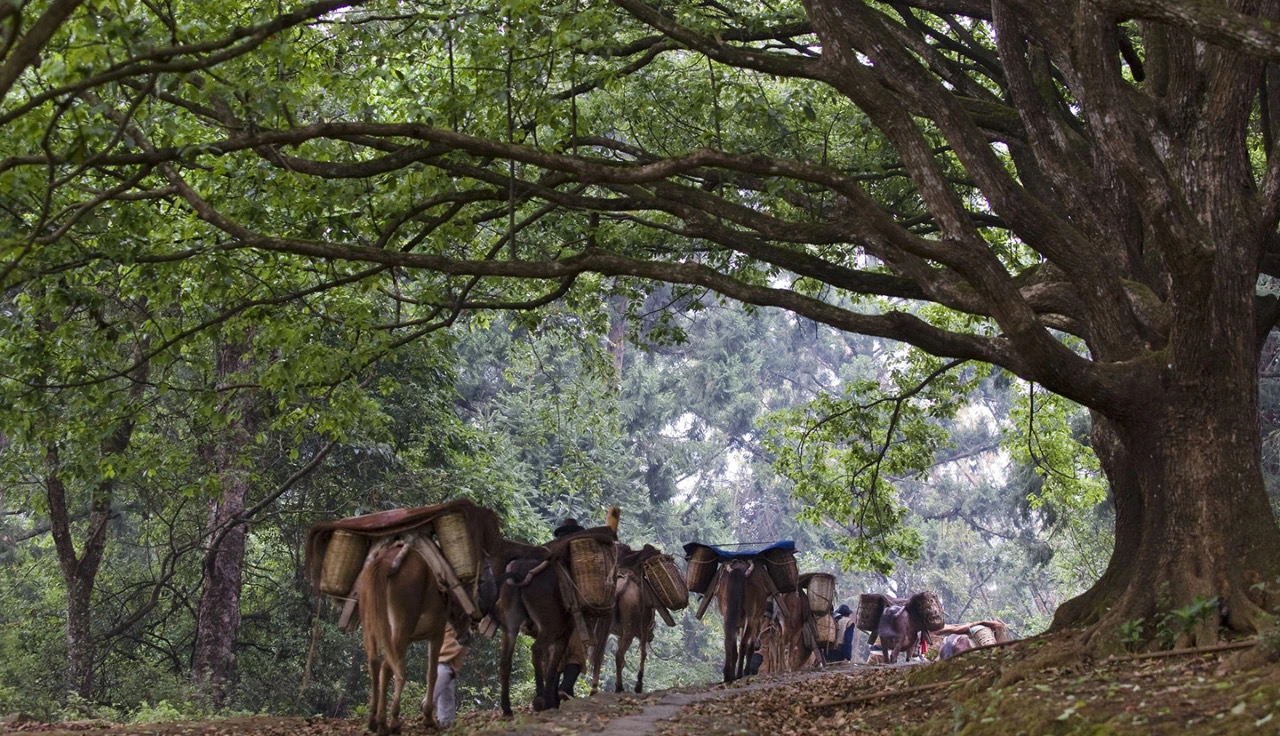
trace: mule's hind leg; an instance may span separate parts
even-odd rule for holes
[[[380,662],[378,680],[376,720],[376,730],[379,736],[387,736],[391,733],[387,720],[387,688],[388,682],[393,676],[391,666],[384,657]]]
[[[596,621],[593,633],[593,650],[591,654],[592,678],[590,690],[591,695],[597,694],[598,690],[605,646],[607,645],[610,629],[610,620],[599,616]]]
[[[513,714],[510,703],[510,684],[513,654],[518,633],[508,624],[502,628],[502,641],[500,657],[500,703],[503,716],[510,718]],[[536,661],[535,663],[535,675],[536,673]]]
[[[624,692],[624,687],[623,680],[625,661],[625,655],[631,644],[631,637],[624,634],[619,634],[617,641],[617,646],[615,654],[615,692]]]
[[[438,676],[439,657],[444,638],[444,631],[442,626],[439,634],[428,640],[427,681],[426,695],[422,703],[422,712],[425,726],[429,728],[438,725],[435,721],[434,716],[435,703],[434,698]]]
[[[635,693],[643,693],[643,684],[645,664],[647,653],[647,647],[646,636],[642,633],[639,638],[640,650],[640,656],[639,660],[636,686]]]
[[[369,731],[376,732],[379,726],[378,711],[381,701],[379,697],[382,665],[381,660],[374,656],[369,656],[367,660],[371,682],[368,709],[369,719],[367,725]]]

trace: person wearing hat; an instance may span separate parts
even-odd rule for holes
[[[574,687],[585,665],[585,651],[576,633],[570,636],[569,649],[565,666],[560,680],[559,691],[562,698],[574,696]],[[553,532],[553,537],[557,539],[586,530],[573,518],[565,518]]]
[[[567,518],[552,532],[555,539],[586,530],[573,518]]]
[[[852,660],[853,640],[857,628],[853,625],[853,612],[847,604],[842,604],[834,611],[834,617],[836,624],[836,644],[825,651],[825,658],[827,662],[848,661]]]

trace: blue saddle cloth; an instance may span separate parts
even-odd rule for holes
[[[765,547],[751,548],[737,548],[730,550],[719,547],[693,542],[684,545],[685,556],[691,556],[697,548],[707,548],[716,553],[719,557],[728,559],[739,558],[753,558],[768,551],[777,549],[788,550],[794,552],[796,548],[795,542],[791,540],[786,540],[777,542]]]

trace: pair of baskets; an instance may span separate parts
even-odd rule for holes
[[[339,529],[333,532],[326,548],[320,576],[319,587],[320,593],[340,597],[348,596],[365,562],[372,540],[369,536],[345,530]],[[446,559],[460,580],[467,581],[474,579],[478,569],[478,552],[475,547],[464,513],[454,512],[440,515],[433,520],[429,529],[433,530],[438,544]]]
[[[793,549],[771,549],[762,553],[764,564],[775,586],[780,593],[794,592],[798,588],[799,575]],[[701,594],[706,594],[719,566],[719,556],[711,548],[698,546],[689,558],[686,575],[689,591]],[[834,596],[834,578],[832,594]]]
[[[611,608],[614,603],[616,566],[612,547],[593,539],[575,539],[570,542],[570,572],[586,606],[599,609]],[[684,579],[670,555],[652,555],[641,564],[641,573],[662,606],[670,610],[684,609],[688,602],[688,589]]]

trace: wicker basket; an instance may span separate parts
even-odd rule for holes
[[[828,613],[817,618],[815,622],[816,626],[818,643],[823,646],[829,646],[836,643],[837,635],[837,625],[832,614]]]
[[[884,595],[865,593],[860,595],[859,604],[856,616],[856,624],[858,629],[868,632],[876,631],[884,606],[885,600]]]
[[[594,539],[574,539],[569,542],[570,550],[570,569],[574,582],[578,589],[586,606],[598,609],[611,608],[614,602],[615,590],[615,565],[613,564],[614,552],[610,547]]]
[[[789,549],[772,549],[763,553],[767,569],[779,593],[790,593],[796,591],[798,584],[799,573],[793,550]]]
[[[970,633],[974,644],[979,647],[984,647],[996,644],[996,636],[992,629],[985,626],[977,626],[972,629]]]
[[[925,592],[917,594],[923,598],[920,609],[920,613],[929,631],[935,631],[942,628],[946,625],[943,607],[940,601],[936,595],[930,592]]]
[[[816,614],[830,613],[833,609],[836,581],[835,576],[827,573],[813,573],[807,585],[807,594],[811,611]]]
[[[660,603],[669,610],[679,610],[687,607],[689,591],[684,579],[670,555],[654,555],[643,562],[643,574],[653,589]]]
[[[358,575],[363,566],[370,542],[365,536],[342,530],[335,530],[332,534],[324,555],[319,584],[320,592],[331,596],[347,597]]]
[[[478,567],[478,562],[471,532],[464,513],[452,512],[436,517],[433,523],[437,539],[445,557],[460,580],[474,580]]]
[[[718,557],[714,551],[705,547],[697,547],[689,559],[686,572],[686,578],[689,590],[694,593],[705,594],[712,581],[719,566]]]

